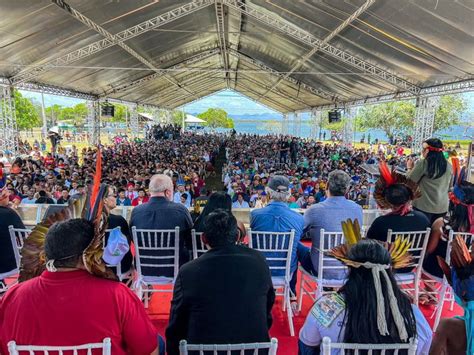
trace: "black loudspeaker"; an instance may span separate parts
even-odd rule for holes
[[[107,117],[114,117],[114,109],[115,109],[114,105],[103,105],[101,108],[101,115]]]
[[[338,122],[341,120],[341,115],[340,111],[329,111],[328,113],[328,117],[329,123]]]

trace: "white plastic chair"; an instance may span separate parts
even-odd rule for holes
[[[199,232],[197,232],[193,229],[191,230],[192,246],[192,253],[193,259],[197,259],[200,256],[208,251],[208,250],[201,240],[201,237],[203,233]]]
[[[277,296],[283,296],[283,311],[287,311],[287,314],[291,336],[294,336],[293,315],[291,307],[290,289],[291,271],[291,258],[293,247],[295,231],[285,232],[253,231],[248,228],[249,247],[263,253],[265,257],[272,276],[272,281],[274,288],[278,290],[283,289],[282,293],[276,293]],[[284,276],[273,276],[276,271],[284,271]]]
[[[65,352],[70,352],[75,355],[86,352],[88,355],[92,355],[92,349],[102,349],[102,355],[111,355],[111,342],[110,338],[104,338],[101,343],[90,343],[81,345],[71,346],[48,346],[26,345],[17,345],[15,341],[10,341],[8,344],[9,355],[18,355],[22,352],[27,352],[31,355],[36,353],[48,355],[51,352],[62,354]]]
[[[121,267],[121,263],[116,264],[118,265],[106,265],[111,268],[115,268],[116,272],[116,274],[120,282],[124,281],[125,280],[131,280],[133,276],[133,267],[129,268],[131,269],[125,272],[122,272]],[[109,233],[114,229],[106,229],[105,233]],[[119,229],[121,232],[121,230],[120,226],[113,228],[115,229]],[[104,237],[104,249],[105,247],[105,239]],[[129,281],[127,281],[128,285]]]
[[[21,255],[20,254],[22,248],[25,240],[29,235],[31,233],[31,229],[14,228],[11,224],[8,228],[12,247],[15,258],[15,268],[11,270],[4,273],[0,274],[0,280],[4,280],[6,278],[11,278],[17,276],[19,272]],[[7,285],[2,282],[0,285],[0,294],[7,291],[10,285]]]
[[[436,331],[440,321],[445,301],[450,302],[450,309],[452,312],[454,305],[455,300],[452,289],[447,280],[444,276],[439,293],[439,301],[436,307],[435,312],[435,318],[433,326],[433,331]],[[445,260],[449,266],[450,264],[451,252],[452,246],[452,242],[455,236],[459,236],[463,238],[467,245],[470,252],[474,249],[474,234],[466,232],[455,232],[451,229],[449,233],[448,244]]]
[[[364,351],[364,354],[367,350],[368,355],[377,354],[384,355],[388,352],[394,355],[398,355],[401,350],[408,350],[408,355],[416,355],[418,340],[412,338],[409,343],[391,344],[362,344],[340,343],[333,343],[329,337],[324,337],[322,343],[322,355],[331,355],[333,350],[339,349],[341,355],[345,355],[347,350],[351,350],[349,354],[359,355],[360,351]]]
[[[135,247],[135,266],[136,270],[135,291],[140,300],[145,296],[145,307],[148,308],[148,292],[173,292],[173,289],[153,289],[153,285],[164,286],[168,285],[173,286],[178,273],[179,265],[179,227],[167,230],[139,229],[132,227],[132,234]],[[149,268],[144,273],[143,268]]]
[[[408,251],[412,256],[413,262],[413,271],[406,273],[395,273],[394,276],[397,283],[406,292],[413,292],[413,303],[417,305],[419,298],[419,294],[422,266],[425,255],[431,229],[427,228],[426,230],[421,231],[394,232],[390,229],[388,230],[387,237],[387,242],[394,242],[397,237],[408,239],[409,243],[411,244]]]
[[[301,272],[301,279],[298,297],[298,310],[301,312],[303,297],[306,293],[312,300],[314,302],[326,293],[323,288],[326,287],[333,289],[342,287],[345,281],[345,277],[333,279],[328,279],[324,277],[325,273],[333,271],[333,272],[338,274],[342,272],[347,273],[347,266],[333,258],[324,254],[345,242],[345,238],[342,232],[328,232],[321,228],[320,233],[320,239],[318,263],[318,276],[313,275],[307,271],[302,266],[298,267]],[[308,287],[311,283],[315,283],[317,287],[312,289]]]
[[[187,344],[187,340],[181,340],[179,346],[180,355],[188,355],[188,351],[199,351],[199,355],[223,355],[224,350],[226,355],[231,355],[233,351],[239,351],[243,355],[245,350],[252,350],[255,352],[252,354],[258,354],[260,349],[268,349],[268,355],[277,355],[278,341],[276,338],[271,338],[270,342],[266,343],[255,343],[233,344]]]

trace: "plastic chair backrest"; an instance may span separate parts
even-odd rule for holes
[[[335,274],[340,270],[347,271],[347,266],[333,258],[325,255],[325,253],[342,244],[345,242],[345,238],[342,232],[329,232],[322,229],[320,231],[320,243],[319,247],[318,268],[318,282],[321,283],[324,278],[325,271],[334,271]]]
[[[110,338],[106,338],[100,343],[90,343],[81,345],[71,346],[47,346],[25,345],[17,345],[15,341],[10,341],[8,344],[9,355],[20,355],[20,353],[27,352],[31,355],[36,354],[43,354],[47,355],[51,352],[58,353],[61,355],[65,354],[63,353],[76,355],[83,354],[92,355],[92,349],[102,349],[102,355],[111,355],[111,342]]]
[[[191,230],[192,244],[192,249],[193,259],[197,258],[208,251],[206,247],[202,242],[201,237],[203,233],[201,232],[197,232],[193,229]]]
[[[20,252],[24,244],[24,242],[31,232],[33,230],[29,229],[14,228],[11,224],[8,228],[9,228],[9,232],[11,240],[13,251],[15,256],[16,264],[16,268],[19,269],[20,265]]]
[[[179,346],[180,355],[188,355],[188,351],[199,351],[199,355],[224,355],[222,354],[230,355],[234,352],[239,350],[241,354],[244,354],[246,350],[254,350],[253,354],[259,354],[259,350],[268,349],[268,355],[277,355],[278,341],[276,338],[271,338],[270,342],[266,343],[254,343],[232,344],[187,344],[187,340],[181,340]]]
[[[408,250],[412,257],[413,261],[413,266],[416,270],[417,275],[421,273],[422,265],[425,255],[428,241],[430,234],[431,229],[427,228],[426,230],[420,231],[394,232],[390,229],[388,230],[387,241],[391,243],[395,241],[397,237],[400,237],[408,240],[411,244]]]
[[[373,355],[398,355],[400,352],[400,350],[408,350],[408,355],[416,355],[418,341],[412,338],[409,343],[391,344],[363,344],[341,343],[332,343],[330,337],[324,337],[322,343],[322,355],[331,355],[333,350],[337,349],[340,350],[340,355],[345,355],[347,350],[352,350],[347,354],[356,355],[362,354]]]

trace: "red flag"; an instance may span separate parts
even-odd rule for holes
[[[93,211],[97,197],[99,193],[101,181],[102,169],[102,156],[100,148],[99,147],[97,152],[96,159],[96,168],[94,176],[93,183],[92,191],[90,201],[90,211]]]

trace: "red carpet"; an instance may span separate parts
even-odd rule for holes
[[[295,337],[290,337],[286,314],[282,310],[281,305],[282,297],[277,297],[272,313],[273,315],[273,325],[270,331],[271,336],[277,338],[279,343],[278,350],[278,354],[287,355],[293,355],[297,354],[298,334],[312,305],[309,297],[305,297],[301,314],[293,318],[295,330]],[[154,293],[148,311],[150,316],[160,335],[164,336],[165,331],[168,321],[170,306],[170,302],[172,297],[172,293]],[[453,312],[449,312],[449,306],[446,302],[445,308],[443,313],[443,317],[451,317],[462,314],[462,309],[455,304]],[[430,306],[420,307],[431,326],[434,322],[430,318],[434,308]]]

